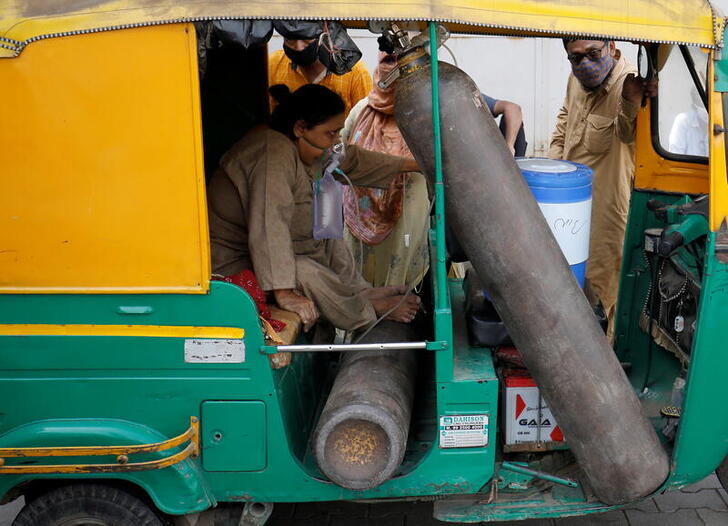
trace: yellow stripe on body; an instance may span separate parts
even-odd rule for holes
[[[78,324],[0,324],[0,336],[111,336],[144,337],[193,338],[224,339],[242,339],[245,333],[244,329],[235,327],[176,326],[142,325],[100,325]]]

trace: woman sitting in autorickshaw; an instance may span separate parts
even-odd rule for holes
[[[420,300],[414,294],[403,298],[407,291],[402,287],[373,287],[359,275],[347,246],[341,239],[313,239],[313,181],[320,176],[324,156],[339,139],[339,133],[344,123],[344,103],[337,94],[320,85],[306,85],[291,93],[283,86],[276,86],[270,91],[280,100],[271,118],[271,127],[252,131],[226,153],[208,186],[208,197],[213,273],[230,276],[252,268],[263,290],[271,292],[279,308],[298,313],[307,331],[320,317],[341,329],[354,330],[366,327],[388,311],[387,319],[410,323],[417,312]],[[349,145],[338,167],[356,184],[386,187],[397,173],[419,170],[414,160],[364,150]]]

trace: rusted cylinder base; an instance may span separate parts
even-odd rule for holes
[[[363,351],[344,354],[336,379],[314,434],[314,452],[320,469],[333,482],[345,488],[360,490],[373,488],[391,478],[401,464],[405,452],[411,415],[415,375],[415,351]],[[370,342],[399,342],[411,340],[407,325],[392,322],[382,322],[365,339]]]

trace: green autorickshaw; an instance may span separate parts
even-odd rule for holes
[[[566,444],[554,445],[543,439],[521,448],[506,443],[505,384],[496,367],[497,347],[475,347],[468,338],[464,280],[446,277],[444,186],[436,183],[429,279],[433,293],[420,339],[407,347],[418,352],[419,370],[405,456],[392,478],[370,489],[349,489],[333,483],[318,468],[310,440],[330,388],[337,351],[347,352],[347,346],[311,347],[292,316],[283,341],[268,340],[251,297],[240,287],[211,279],[205,179],[205,158],[268,117],[265,47],[210,49],[200,45],[200,25],[217,21],[340,20],[347,28],[390,27],[393,21],[422,36],[423,47],[436,50],[438,25],[453,33],[543,38],[584,37],[639,43],[652,74],[660,70],[660,92],[638,114],[634,181],[622,265],[614,350],[669,460],[669,473],[650,494],[679,489],[711,474],[728,453],[728,359],[724,340],[728,307],[728,183],[724,129],[728,62],[722,55],[724,20],[706,1],[452,2],[254,2],[86,1],[29,3],[7,0],[0,4],[0,344],[0,493],[5,501],[26,497],[16,525],[160,525],[207,516],[216,524],[265,524],[274,503],[347,500],[366,501],[417,499],[434,501],[435,518],[454,523],[584,515],[614,509],[591,492]],[[672,152],[661,129],[665,111],[697,92],[709,114],[708,156]],[[236,121],[225,120],[225,102],[245,100]],[[215,85],[200,80],[200,63],[220,74]],[[671,235],[681,241],[658,258],[655,247]],[[684,92],[674,93],[668,74],[690,80]],[[434,94],[437,89],[437,63],[432,66]]]

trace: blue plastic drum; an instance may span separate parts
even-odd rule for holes
[[[589,249],[590,225],[592,196],[592,170],[587,166],[567,161],[538,158],[521,158],[516,160],[518,165],[563,253],[567,260],[579,284],[583,288]]]

